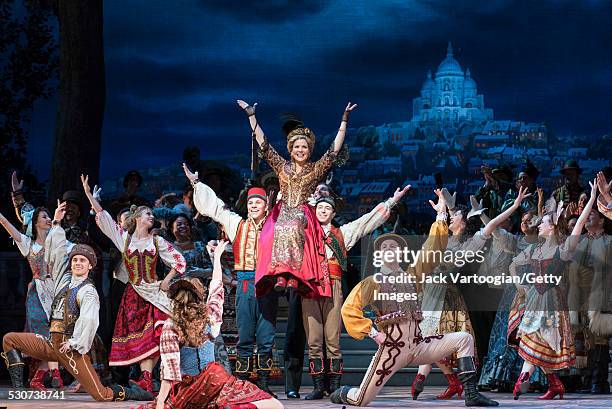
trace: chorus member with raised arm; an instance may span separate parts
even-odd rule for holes
[[[145,206],[132,206],[126,220],[127,230],[118,225],[109,213],[104,210],[92,195],[87,176],[81,175],[82,186],[96,214],[96,221],[101,230],[122,253],[124,262],[128,272],[129,282],[123,295],[117,316],[109,359],[109,366],[125,366],[138,363],[141,370],[140,380],[130,380],[147,391],[152,392],[152,379],[151,372],[159,357],[159,339],[163,323],[171,312],[169,300],[165,292],[169,287],[169,283],[176,274],[182,275],[185,270],[185,259],[171,244],[159,236],[154,236],[151,232],[154,220],[152,210]],[[171,269],[163,281],[159,280],[156,271],[158,257]]]
[[[381,251],[383,264],[380,272],[363,280],[351,291],[341,310],[344,323],[348,334],[359,340],[368,335],[376,341],[378,348],[360,386],[356,387],[344,386],[336,390],[330,397],[333,403],[342,403],[357,406],[367,406],[377,395],[394,373],[408,365],[429,364],[456,353],[459,372],[458,376],[464,387],[464,397],[466,406],[497,406],[497,402],[490,400],[478,392],[476,386],[476,368],[474,360],[474,342],[472,336],[465,332],[446,333],[427,337],[422,336],[419,325],[423,318],[420,301],[417,295],[417,286],[423,276],[430,273],[439,261],[433,257],[419,258],[415,265],[403,270],[396,255],[407,247],[407,243],[402,237],[395,234],[384,234],[377,238],[374,245],[375,251]],[[441,190],[435,190],[439,203],[430,202],[437,213],[436,221],[431,226],[428,238],[421,249],[427,253],[444,251],[447,245],[448,235],[446,205]],[[376,329],[372,320],[364,316],[363,309],[368,306],[372,306],[376,315]],[[407,275],[411,276],[411,280],[396,280]],[[398,293],[408,296],[401,299],[397,297]]]
[[[325,392],[327,375],[329,386],[329,391],[333,392],[340,387],[343,370],[342,353],[340,347],[340,337],[342,325],[341,316],[341,309],[343,300],[342,281],[342,274],[346,272],[348,259],[347,254],[357,243],[361,239],[382,225],[389,217],[391,208],[399,202],[410,188],[410,184],[403,189],[397,188],[393,196],[385,201],[379,204],[371,211],[351,222],[335,227],[331,223],[336,214],[335,200],[328,193],[321,193],[316,200],[316,216],[325,234],[326,253],[331,277],[333,294],[332,298],[325,297],[314,299],[302,298],[302,312],[308,343],[310,373],[313,379],[314,390],[304,398],[307,400],[322,399]],[[324,360],[324,354],[327,359],[327,365]]]
[[[90,350],[98,328],[100,302],[93,282],[89,277],[91,270],[96,266],[97,260],[94,250],[90,246],[83,244],[74,245],[66,240],[66,234],[60,223],[66,212],[66,203],[59,204],[55,212],[52,228],[45,243],[45,261],[48,265],[53,279],[54,286],[50,317],[50,337],[46,339],[37,334],[27,333],[9,333],[3,337],[3,356],[6,360],[13,388],[23,387],[23,366],[22,353],[37,359],[48,361],[57,361],[75,378],[96,401],[129,400],[151,400],[154,396],[136,385],[127,388],[117,385],[109,387],[103,386],[87,354]]]
[[[612,219],[612,179],[608,182],[605,175],[603,171],[599,171],[597,175],[597,183],[598,189],[600,194],[598,199],[597,204],[599,211],[609,219]],[[609,167],[606,169],[610,169]]]
[[[0,213],[0,223],[12,237],[20,252],[27,260],[32,273],[32,280],[28,285],[26,300],[26,320],[24,332],[31,332],[46,338],[49,336],[49,322],[53,292],[53,281],[47,265],[44,260],[45,256],[45,243],[52,225],[48,210],[42,206],[37,208],[23,208],[21,214],[21,220],[23,220],[25,234],[21,233],[5,216]],[[57,362],[40,361],[36,372],[30,381],[30,387],[40,390],[45,390],[43,380],[47,371],[51,372],[53,387],[60,388],[64,386],[59,371]]]
[[[539,399],[553,399],[558,394],[562,400],[565,390],[555,371],[568,368],[575,363],[575,354],[571,327],[565,294],[560,285],[541,280],[532,284],[524,285],[525,301],[523,305],[513,305],[510,318],[518,316],[514,325],[509,325],[509,343],[518,344],[519,355],[525,360],[521,373],[514,387],[514,398],[516,399],[528,390],[530,377],[537,365],[546,373],[549,383],[549,390]],[[580,215],[570,235],[564,239],[559,232],[559,224],[563,209],[563,203],[558,203],[552,198],[547,201],[545,213],[539,226],[539,242],[531,245],[514,258],[510,268],[510,274],[522,276],[530,273],[538,277],[551,276],[562,276],[577,247],[581,232],[596,200],[597,190],[596,180],[592,181],[590,198]]]
[[[515,380],[520,374],[523,362],[516,349],[509,345],[507,337],[509,324],[510,310],[516,299],[524,299],[524,292],[517,292],[517,287],[513,284],[505,284],[501,298],[498,305],[489,340],[487,355],[484,360],[479,383],[480,388],[486,390],[495,390],[499,392],[504,392],[512,390]],[[492,232],[493,239],[484,261],[479,268],[490,274],[509,274],[509,267],[514,257],[530,245],[538,242],[538,213],[534,210],[528,211],[521,216],[519,235],[511,233],[511,213],[519,209],[515,201],[511,207],[504,210],[501,216],[489,222],[485,214],[480,216],[483,223],[495,223],[495,228]],[[535,370],[530,379],[531,384],[542,385],[546,384],[546,378],[541,370]],[[544,198],[543,192],[540,188],[538,198]]]
[[[171,285],[169,292],[173,310],[172,317],[164,324],[161,340],[161,375],[162,383],[155,407],[159,409],[168,408],[260,408],[275,409],[284,407],[280,402],[248,381],[238,379],[225,371],[222,365],[214,361],[212,339],[218,336],[222,321],[224,293],[222,277],[221,257],[229,242],[219,241],[214,249],[213,273],[207,297],[205,288],[199,280],[193,278],[178,280]],[[187,350],[197,352],[197,359]]]
[[[263,188],[253,187],[248,190],[247,197],[248,218],[244,219],[237,214],[229,210],[223,201],[219,199],[210,187],[199,181],[197,172],[193,173],[183,164],[184,171],[194,188],[194,204],[199,213],[212,219],[222,226],[233,247],[234,266],[237,276],[236,305],[236,318],[238,329],[236,372],[238,378],[248,380],[252,371],[257,370],[259,388],[271,394],[268,383],[273,361],[272,354],[276,323],[277,296],[272,291],[261,297],[255,297],[255,270],[258,263],[257,252],[260,241],[260,233],[266,219],[268,198]],[[254,344],[257,344],[257,356],[254,356]]]
[[[257,293],[265,293],[272,283],[276,291],[284,292],[286,287],[301,288],[308,297],[331,296],[331,284],[326,263],[322,229],[316,219],[314,208],[307,203],[310,196],[337,159],[344,141],[349,114],[358,105],[349,103],[345,108],[337,135],[327,152],[316,162],[311,161],[316,135],[300,120],[294,117],[288,118],[282,127],[287,137],[287,147],[291,160],[284,159],[268,142],[255,114],[256,103],[252,106],[239,99],[238,104],[247,114],[252,132],[259,145],[262,156],[278,175],[282,199],[274,208],[265,225],[261,236],[256,275]]]

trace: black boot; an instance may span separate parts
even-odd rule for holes
[[[318,400],[323,398],[325,394],[325,371],[323,357],[319,358],[309,359],[309,363],[310,373],[312,377],[313,381],[314,389],[312,392],[305,396],[305,400]]]
[[[349,404],[347,396],[352,387],[350,386],[342,386],[342,387],[335,390],[330,396],[330,400],[332,403],[339,404]]]
[[[464,396],[465,406],[477,406],[481,407],[488,406],[498,406],[498,402],[489,399],[478,392],[476,382],[477,384],[476,368],[473,357],[463,357],[457,359],[457,366],[459,370],[458,375],[459,380],[462,382],[464,390]]]
[[[276,398],[278,397],[269,389],[268,381],[272,368],[273,363],[273,359],[271,354],[257,354],[257,372],[258,378],[256,384],[258,388]]]
[[[340,387],[341,380],[343,372],[343,359],[332,359],[330,358],[328,374],[329,378],[329,392],[332,393]]]
[[[24,388],[24,376],[23,372],[25,365],[22,359],[21,353],[15,349],[0,354],[4,358],[6,366],[10,375],[12,387],[15,388]]]
[[[596,345],[595,350],[595,356],[594,369],[592,379],[591,394],[610,394],[610,385],[608,382],[609,366],[610,358],[608,345]]]
[[[253,362],[252,357],[242,357],[238,356],[236,360],[235,373],[234,375],[239,379],[244,380],[249,380],[251,373],[253,369],[252,364]]]
[[[289,358],[284,361],[285,385],[285,393],[288,399],[300,399],[299,391],[301,384],[301,379],[303,367],[303,362],[296,358]]]
[[[132,400],[139,401],[153,401],[155,398],[153,394],[143,389],[139,386],[137,384],[131,383],[130,387],[126,387],[119,385],[113,385],[109,387],[113,390],[113,400],[116,401]]]

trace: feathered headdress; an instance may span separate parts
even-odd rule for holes
[[[307,128],[301,119],[295,114],[292,113],[282,114],[281,119],[283,122],[282,129],[287,137],[287,147],[290,152],[293,144],[297,139],[303,138],[306,140],[310,150],[312,153],[316,139],[314,132]]]
[[[554,224],[556,226],[563,211],[563,200],[557,203],[554,197],[550,197],[546,202],[544,206],[544,214],[551,214],[551,217]]]

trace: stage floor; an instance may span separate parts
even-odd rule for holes
[[[564,400],[541,401],[537,399],[538,394],[529,394],[521,396],[521,400],[513,401],[511,394],[486,393],[487,396],[498,401],[501,407],[509,407],[513,408],[526,407],[532,409],[557,408],[612,408],[612,395],[591,395],[569,394],[564,396]],[[441,401],[435,400],[435,396],[442,391],[443,387],[428,387],[420,396],[418,401],[414,401],[409,398],[410,388],[406,387],[384,387],[382,394],[368,406],[375,408],[465,408],[463,400]],[[93,408],[137,408],[140,402],[118,402],[100,403],[93,400],[86,394],[66,394],[64,400],[7,400],[8,387],[0,387],[0,407],[15,408],[57,408],[70,409]],[[343,406],[331,404],[328,399],[316,401],[294,400],[286,400],[284,394],[280,394],[279,397],[286,408],[306,408],[310,409],[331,408],[341,409]],[[281,387],[273,387],[274,392],[281,392]],[[309,392],[312,388],[304,388],[303,395]]]

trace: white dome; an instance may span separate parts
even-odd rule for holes
[[[451,43],[449,42],[446,58],[441,62],[436,73],[436,76],[453,75],[459,75],[463,76],[463,71],[460,65],[457,61],[453,56],[453,51]]]

